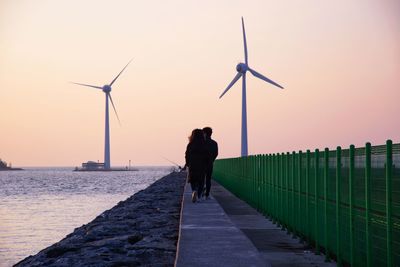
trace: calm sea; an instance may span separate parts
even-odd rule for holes
[[[35,254],[44,248],[58,241],[78,227],[89,222],[98,215],[140,190],[145,188],[171,171],[171,167],[141,167],[139,171],[127,172],[73,172],[71,168],[29,168],[23,171],[0,171],[0,267],[11,266],[26,257]]]

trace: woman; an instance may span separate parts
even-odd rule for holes
[[[189,144],[187,145],[186,154],[185,152],[186,165],[189,169],[189,178],[188,182],[190,182],[192,191],[192,202],[196,202],[197,198],[201,198],[201,194],[202,194],[204,181],[206,167],[207,161],[207,150],[205,144],[205,140],[203,132],[201,129],[194,129],[189,139]]]

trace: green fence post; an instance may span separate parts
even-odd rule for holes
[[[269,191],[270,211],[270,215],[272,220],[274,220],[274,213],[273,207],[274,209],[273,198],[273,154],[270,154],[269,157]]]
[[[286,185],[286,219],[287,233],[289,234],[291,230],[291,226],[290,217],[292,215],[290,207],[289,194],[289,159],[290,155],[288,151],[285,156],[285,161],[286,165],[285,169]]]
[[[272,154],[271,161],[271,187],[272,195],[271,193],[272,199],[271,197],[272,203],[272,218],[273,223],[276,223],[276,219],[275,221],[276,215],[276,211],[275,206],[276,204],[275,186],[275,154]]]
[[[271,218],[271,187],[270,180],[271,174],[270,176],[271,167],[270,162],[271,154],[267,154],[266,162],[267,164],[267,205],[268,217]]]
[[[285,160],[286,162],[285,153],[282,153],[281,156],[281,175],[282,193],[282,214],[283,228],[286,228],[287,230],[287,226],[286,211],[287,211],[286,206],[286,187],[285,183],[286,179],[285,164],[286,166]]]
[[[306,197],[306,221],[305,225],[306,227],[305,232],[306,240],[309,244],[311,243],[310,234],[311,234],[310,229],[310,218],[309,220],[310,215],[309,200],[310,194],[309,190],[310,170],[310,150],[307,150],[306,153],[306,193],[305,191]]]
[[[296,153],[294,150],[292,153],[292,164],[291,168],[292,176],[292,213],[291,212],[292,220],[292,237],[295,238],[296,236],[297,228],[298,230],[296,223],[297,214],[295,206],[295,190],[294,192],[295,184],[295,171]]]
[[[370,192],[371,170],[371,144],[366,142],[365,153],[365,200],[366,206],[365,210],[366,230],[366,251],[367,263],[367,267],[371,267],[372,262],[371,247],[371,242],[370,221],[370,211],[371,207],[370,198]]]
[[[349,170],[349,220],[350,226],[349,224],[350,234],[350,262],[351,266],[354,266],[354,217],[353,213],[354,201],[354,179],[355,157],[355,147],[354,145],[350,145],[349,156],[350,163]]]
[[[279,155],[278,152],[275,156],[275,167],[274,165],[275,171],[275,202],[276,214],[275,212],[276,222],[277,226],[280,226],[279,219],[279,195],[278,178],[279,174],[278,165],[278,159]]]
[[[285,183],[286,179],[285,164],[286,158],[285,153],[281,153],[281,180],[282,196],[281,194],[282,200],[282,215],[283,229],[287,228],[287,220],[286,215],[287,211],[286,204],[286,187]]]
[[[254,179],[253,185],[254,191],[253,189],[254,203],[255,204],[254,206],[257,211],[259,211],[259,202],[258,182],[258,155],[254,155],[256,156],[253,156],[253,162],[252,166],[253,170],[253,181]]]
[[[318,214],[318,190],[319,170],[319,151],[320,150],[316,149],[314,154],[315,166],[314,164],[315,170],[315,183],[314,183],[315,209],[314,215],[315,217],[315,227],[314,225],[315,231],[315,238],[316,254],[318,255],[320,254],[319,245],[319,238],[318,231],[319,233]]]
[[[387,237],[387,266],[392,266],[392,206],[391,208],[392,200],[391,196],[392,194],[392,174],[393,170],[392,147],[392,142],[391,140],[387,140],[386,145],[386,207]]]
[[[286,168],[288,160],[288,159],[285,152],[282,154],[283,158],[282,166],[283,182],[283,205],[283,214],[284,214],[286,230],[288,231],[288,219],[289,215],[288,204],[288,187],[287,183],[288,179],[287,174],[287,168]]]
[[[303,241],[303,229],[302,224],[301,207],[301,187],[302,169],[302,151],[300,150],[298,154],[298,208],[299,214],[298,218],[299,218],[298,224],[299,228],[299,232],[300,240]]]
[[[273,154],[270,154],[269,157],[269,191],[270,211],[270,216],[273,221],[274,221],[274,213],[273,191]]]
[[[255,206],[254,206],[258,212],[260,211],[259,206],[259,193],[258,186],[259,188],[258,171],[258,155],[255,155],[254,158],[253,166],[254,180],[255,181],[254,186]]]
[[[254,169],[255,161],[255,156],[251,156],[250,159],[250,173],[251,185],[251,189],[250,193],[249,198],[251,201],[253,208],[254,206],[256,210],[257,209],[256,202],[256,198],[255,181],[255,177],[254,173],[255,167]]]
[[[282,193],[281,188],[282,190],[281,183],[281,153],[278,153],[277,156],[277,168],[278,176],[277,174],[278,181],[277,179],[278,193],[278,226],[282,227]]]
[[[255,156],[255,162],[254,166],[255,168],[255,172],[256,188],[255,186],[256,194],[256,206],[259,213],[262,213],[262,192],[261,188],[262,184],[261,167],[262,169],[261,162],[261,155],[259,154]]]
[[[282,157],[283,159],[282,153],[278,153],[278,178],[279,196],[279,220],[281,228],[282,229],[285,227],[283,217],[283,195],[282,170]]]
[[[265,215],[264,208],[264,168],[263,159],[264,161],[263,155],[260,155],[258,160],[259,168],[260,168],[259,172],[260,186],[260,206],[261,214]]]
[[[262,205],[261,198],[261,182],[260,169],[261,171],[260,162],[260,155],[257,155],[256,158],[256,162],[255,166],[256,170],[256,179],[257,183],[256,187],[257,193],[257,208],[260,213],[261,211],[261,203]]]
[[[278,161],[279,161],[278,169],[279,175],[278,174],[279,181],[278,179],[279,192],[279,196],[280,202],[279,200],[280,209],[279,207],[280,213],[279,212],[280,217],[279,219],[280,221],[281,229],[284,229],[284,217],[283,198],[283,174],[282,169],[283,157],[283,153],[279,153]]]
[[[265,191],[264,195],[265,201],[265,213],[266,217],[269,217],[269,203],[268,194],[269,186],[268,181],[269,177],[268,173],[269,169],[268,160],[269,156],[270,155],[266,154],[264,156],[264,162],[265,170],[264,168],[265,182]]]
[[[268,163],[269,158],[269,154],[266,154],[264,159],[265,169],[265,202],[266,216],[268,217],[270,216],[269,203],[269,161]]]
[[[278,163],[278,159],[279,155],[278,152],[275,156],[275,162],[274,166],[275,170],[275,178],[274,176],[275,182],[275,208],[276,208],[275,212],[276,222],[277,226],[281,225],[279,223],[279,189],[278,184],[279,186],[278,180],[279,176]]]
[[[276,186],[276,173],[277,175],[276,168],[276,155],[274,152],[272,159],[272,187],[273,195],[272,199],[273,203],[273,223],[276,224],[277,222],[276,217],[277,219],[277,196],[276,191],[277,193]]]
[[[265,204],[264,197],[264,176],[264,155],[261,154],[260,157],[259,161],[260,167],[260,204],[261,214],[265,215],[265,211],[264,204]]]
[[[264,211],[265,216],[268,216],[268,183],[267,185],[268,179],[268,154],[264,154],[263,160],[264,168],[264,207],[265,213]]]
[[[252,206],[258,211],[257,194],[257,190],[256,186],[257,182],[256,175],[256,156],[252,156],[251,159],[251,175],[253,179],[252,180],[252,189],[250,197],[251,197],[253,204]]]
[[[259,155],[256,155],[255,158],[255,165],[254,163],[255,172],[256,188],[255,186],[256,194],[256,203],[257,211],[259,211],[260,213],[261,209],[260,192],[260,178],[259,174],[260,174]]]
[[[276,208],[277,226],[278,226],[282,225],[280,223],[281,220],[280,215],[280,199],[279,176],[279,159],[280,155],[278,152],[276,155],[275,161],[276,175],[275,179],[276,193]]]
[[[336,152],[336,246],[337,266],[342,266],[341,252],[340,231],[340,210],[341,180],[341,148],[342,147],[338,146]]]
[[[325,260],[326,262],[330,261],[329,241],[328,222],[328,182],[327,184],[329,173],[329,149],[325,147],[324,154],[324,223],[325,243]]]

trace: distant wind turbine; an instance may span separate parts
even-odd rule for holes
[[[254,76],[276,86],[282,89],[284,88],[268,78],[257,72],[249,67],[248,62],[247,44],[246,41],[245,29],[243,17],[242,18],[242,26],[244,43],[244,47],[245,63],[240,63],[236,66],[237,74],[228,86],[219,97],[220,98],[242,77],[242,118],[241,141],[241,156],[248,156],[247,130],[247,124],[246,101],[246,72],[249,71]]]
[[[117,118],[120,124],[120,121],[114,104],[111,96],[111,92],[112,88],[111,87],[125,69],[131,62],[132,58],[128,63],[120,72],[111,82],[109,85],[99,86],[77,83],[73,82],[73,84],[90,87],[98,89],[100,89],[104,92],[106,97],[105,110],[105,138],[104,159],[104,167],[106,170],[110,170],[111,166],[110,159],[110,141],[109,120],[109,103],[108,101],[110,100]]]

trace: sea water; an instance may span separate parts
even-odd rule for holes
[[[72,172],[73,168],[28,168],[22,171],[0,171],[0,267],[11,266],[26,257],[34,254],[60,240],[76,228],[89,222],[104,211],[113,207],[120,201],[124,200],[135,193],[147,187],[154,182],[171,171],[171,167],[140,167],[138,171],[120,172]]]

